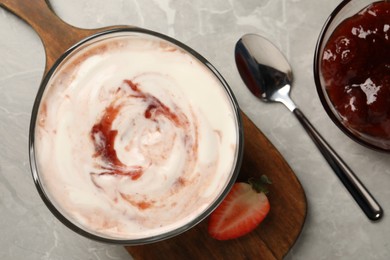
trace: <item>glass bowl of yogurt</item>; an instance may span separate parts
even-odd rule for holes
[[[34,105],[30,129],[30,162],[35,183],[44,202],[55,216],[68,227],[80,234],[98,241],[128,245],[151,243],[175,236],[191,228],[208,216],[226,195],[235,181],[239,171],[243,150],[243,132],[239,108],[233,94],[225,81],[212,65],[192,49],[169,37],[143,29],[127,28],[112,30],[92,36],[73,47],[58,60],[43,80]]]
[[[368,147],[381,151],[390,152],[390,20],[390,1],[348,0],[340,3],[327,20],[323,28],[317,43],[314,61],[314,76],[319,96],[324,107],[329,116],[341,130],[354,140]]]

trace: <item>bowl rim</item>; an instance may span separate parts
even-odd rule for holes
[[[235,182],[239,173],[242,162],[244,147],[244,134],[243,123],[240,109],[237,101],[227,82],[212,64],[197,52],[183,43],[171,37],[146,29],[135,27],[120,27],[106,30],[87,37],[74,45],[61,55],[43,78],[37,93],[32,110],[29,132],[29,156],[30,168],[35,186],[41,198],[47,207],[56,218],[63,224],[75,232],[85,237],[93,240],[110,244],[125,245],[131,246],[152,243],[164,240],[178,235],[186,231],[195,226],[207,217],[222,201],[226,196]],[[237,144],[234,160],[228,181],[218,197],[199,215],[184,225],[160,234],[151,236],[133,239],[110,238],[96,233],[89,232],[87,228],[82,228],[66,217],[52,202],[40,180],[35,153],[35,131],[40,104],[47,85],[56,70],[66,58],[83,45],[87,44],[96,39],[112,34],[129,33],[138,33],[153,36],[169,42],[181,48],[207,67],[210,72],[217,78],[225,92],[229,101],[236,120]]]
[[[390,152],[390,148],[388,149],[381,147],[362,139],[357,136],[345,126],[342,124],[330,107],[330,105],[327,100],[327,97],[322,86],[321,79],[320,67],[321,61],[320,61],[322,53],[321,47],[323,46],[325,40],[325,36],[327,33],[329,28],[332,24],[341,10],[349,4],[355,0],[345,0],[340,2],[336,7],[331,13],[325,22],[320,32],[315,48],[314,54],[313,71],[314,79],[318,95],[323,107],[330,118],[339,129],[350,138],[354,141],[366,147],[377,151],[384,152]],[[371,3],[380,2],[384,0],[378,0],[376,1],[371,1]],[[347,19],[348,17],[344,18]]]

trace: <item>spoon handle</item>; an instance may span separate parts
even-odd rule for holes
[[[375,199],[365,187],[353,172],[323,138],[312,125],[301,111],[297,108],[293,110],[294,115],[295,114],[299,121],[315,143],[318,148],[341,181],[348,190],[369,219],[373,220],[377,220],[381,218],[383,214],[383,210],[382,209]]]

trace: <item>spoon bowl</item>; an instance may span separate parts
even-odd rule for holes
[[[247,34],[237,42],[235,52],[236,63],[241,77],[248,88],[255,96],[265,102],[280,102],[287,106],[290,111],[293,111],[296,107],[290,98],[289,95],[293,79],[292,69],[284,56],[273,44],[263,37],[253,34]]]
[[[235,59],[238,70],[242,79],[250,91],[261,100],[267,102],[279,102],[284,104],[297,118],[314,142],[336,174],[361,208],[369,219],[374,220],[380,219],[383,215],[383,211],[378,203],[353,172],[321,136],[291,99],[289,95],[291,88],[293,76],[291,68],[287,60],[281,52],[269,41],[265,38],[254,34],[246,34],[237,42],[235,50]]]
[[[271,42],[267,41],[266,39],[253,34],[248,34],[239,41],[236,46],[236,60],[238,68],[246,68],[239,70],[242,78],[249,89],[253,94],[264,101],[269,102],[276,101],[273,93],[287,85],[291,85],[292,79],[292,71],[283,54],[276,49]],[[257,73],[258,70],[264,71],[264,73]],[[257,43],[261,41],[261,46]]]

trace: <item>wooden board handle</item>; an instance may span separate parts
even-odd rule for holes
[[[38,34],[44,46],[46,57],[45,75],[57,59],[68,49],[75,44],[83,39],[96,33],[114,28],[125,27],[123,26],[108,27],[96,29],[81,29],[68,24],[59,18],[54,12],[50,4],[47,0],[29,0],[28,4],[25,0],[0,0],[0,5],[6,9],[19,17],[30,25]]]

